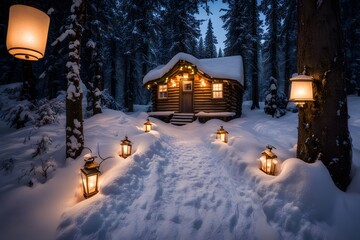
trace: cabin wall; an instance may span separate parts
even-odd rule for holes
[[[179,82],[178,80],[174,80],[176,84],[174,87],[172,82],[168,82],[167,84],[168,92],[168,97],[165,99],[158,99],[158,86],[157,84],[153,86],[152,91],[152,111],[170,111],[179,112],[180,110],[180,99],[179,86]]]
[[[238,83],[236,82],[229,82],[228,86],[227,84],[228,91],[227,89],[228,94],[227,99],[227,107],[229,112],[234,112],[236,113],[235,117],[240,117],[242,112],[243,93],[244,93],[243,87]]]
[[[223,112],[227,111],[227,104],[226,97],[227,93],[224,87],[223,98],[219,99],[213,99],[212,96],[212,82],[207,80],[207,79],[198,75],[196,75],[194,81],[194,112],[196,113],[201,111],[210,113],[213,112]],[[206,86],[201,86],[201,79],[204,79]],[[221,81],[213,81],[216,82],[223,82]]]

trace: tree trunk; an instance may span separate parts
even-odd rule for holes
[[[95,115],[101,113],[102,113],[101,106],[101,90],[104,88],[102,87],[103,79],[101,69],[101,60],[100,53],[99,51],[100,47],[101,46],[97,45],[97,48],[92,51],[96,51],[96,58],[94,63],[95,65],[95,75],[93,85],[92,95],[93,95],[93,103],[92,107],[93,111],[93,115]],[[100,39],[96,42],[99,44],[100,43]]]
[[[297,157],[307,162],[313,162],[317,160],[321,160],[327,168],[336,186],[345,191],[350,181],[350,176],[352,152],[351,151],[352,145],[348,127],[348,120],[347,101],[343,71],[344,56],[342,47],[338,0],[319,1],[307,0],[299,0],[298,11],[298,72],[302,72],[304,65],[307,69],[307,74],[314,78],[314,92],[315,102],[305,104],[304,108],[300,108],[299,113],[299,123]]]
[[[116,100],[116,90],[117,86],[116,71],[116,61],[117,53],[116,55],[117,50],[117,46],[116,41],[117,40],[113,39],[111,41],[111,53],[113,57],[111,59],[111,81],[110,92],[112,97]]]
[[[285,77],[284,89],[284,93],[288,99],[289,97],[289,81],[286,80],[290,78],[291,78],[291,74],[292,74],[290,69],[291,67],[291,62],[290,64],[291,59],[290,52],[290,34],[288,30],[285,34],[284,52],[285,56],[285,67],[284,71]]]
[[[73,0],[72,10],[75,17],[72,21],[72,24],[75,35],[70,35],[69,49],[70,49],[67,66],[68,71],[67,76],[68,81],[66,103],[66,158],[73,159],[77,158],[82,152],[84,144],[83,124],[82,105],[82,97],[83,95],[80,83],[81,83],[80,72],[80,50],[82,34],[82,27],[84,19],[84,2],[81,1],[80,5],[76,5],[80,0]]]
[[[278,67],[278,60],[277,62],[278,56],[277,50],[278,38],[278,12],[276,11],[278,6],[278,0],[272,0],[272,5],[271,20],[270,20],[272,25],[271,34],[270,50],[271,68],[271,76],[277,80],[279,80]]]
[[[35,100],[36,96],[35,79],[32,68],[32,62],[30,61],[24,61],[26,60],[22,61],[23,79],[23,83],[22,90],[21,99],[25,99],[31,101]]]
[[[252,104],[251,109],[260,108],[259,105],[259,99],[258,78],[258,26],[257,21],[258,23],[258,17],[257,2],[256,0],[252,0],[251,6],[252,12],[252,36],[254,39],[252,45],[253,52],[252,59],[252,89]]]

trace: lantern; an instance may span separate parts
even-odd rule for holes
[[[222,125],[219,130],[218,128],[216,135],[216,139],[218,139],[223,142],[226,143],[228,142],[228,133],[223,127]]]
[[[50,17],[45,13],[35,8],[23,5],[14,5],[10,7],[9,18],[6,43],[8,52],[15,57],[24,60],[30,60],[34,61],[43,58],[46,46],[48,32],[50,20]]]
[[[314,101],[313,93],[313,89],[312,85],[313,81],[313,77],[312,77],[305,75],[299,75],[290,79],[291,83],[291,87],[290,96],[289,100],[294,102],[297,105],[301,107],[305,104],[306,101]]]
[[[183,73],[183,78],[187,78],[186,79],[189,77],[189,74],[187,73]]]
[[[98,178],[101,172],[99,170],[99,165],[95,162],[94,161],[96,157],[96,156],[92,157],[91,154],[86,154],[84,157],[85,164],[83,169],[81,169],[81,175],[83,187],[83,194],[85,198],[88,198],[98,193]]]
[[[144,124],[144,131],[146,132],[150,132],[152,129],[152,125],[150,121],[149,122],[149,118],[147,118],[147,120]]]
[[[130,140],[129,140],[127,136],[124,137],[126,138],[122,140],[120,145],[121,147],[119,155],[121,157],[126,158],[131,155],[132,149],[132,144]]]
[[[271,175],[275,175],[276,166],[277,162],[277,157],[271,150],[275,147],[268,145],[266,150],[262,152],[262,155],[259,160],[260,166],[260,170],[261,170],[267,174]]]

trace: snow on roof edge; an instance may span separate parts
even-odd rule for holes
[[[146,74],[143,79],[143,85],[150,81],[161,78],[163,76],[173,68],[178,61],[184,60],[196,65],[198,69],[207,74],[213,78],[217,78],[230,79],[235,80],[244,85],[243,61],[241,55],[216,58],[198,59],[191,55],[186,53],[180,52],[173,57],[167,64],[159,66]]]

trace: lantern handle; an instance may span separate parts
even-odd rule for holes
[[[276,149],[277,148],[272,145],[269,144],[265,147],[270,150],[270,153],[272,149]]]
[[[89,147],[83,146],[83,149],[88,149],[90,152],[92,156],[92,151]]]
[[[102,161],[100,162],[98,167],[100,171],[100,167],[103,162],[108,159],[113,158],[113,156],[111,156],[104,158],[101,156],[100,151],[99,144],[97,144],[98,154],[99,156]]]

